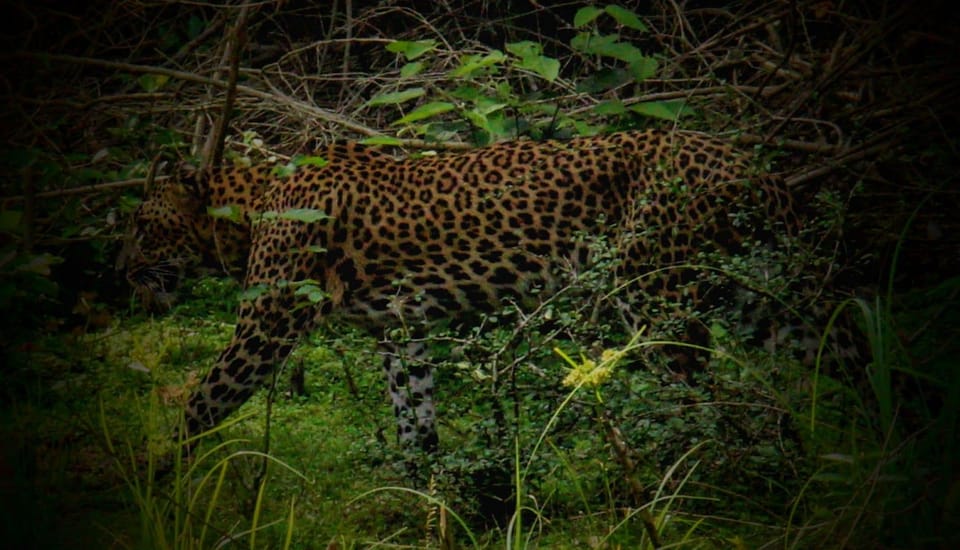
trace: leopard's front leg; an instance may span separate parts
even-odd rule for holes
[[[185,411],[186,435],[192,437],[216,426],[249,399],[257,388],[271,377],[276,367],[282,364],[292,351],[297,341],[312,325],[310,308],[294,308],[292,296],[274,289],[252,300],[244,301],[239,308],[237,324],[230,344],[220,355],[215,366],[206,376],[190,399]]]

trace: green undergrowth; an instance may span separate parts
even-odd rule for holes
[[[512,324],[472,338],[467,349],[441,337],[435,346],[450,359],[437,369],[441,448],[435,457],[408,456],[397,447],[373,341],[341,329],[316,333],[293,355],[272,391],[260,391],[229,425],[202,440],[197,459],[160,478],[153,471],[170,458],[170,437],[189,387],[212,363],[232,332],[222,304],[236,288],[216,282],[204,282],[172,315],[156,318],[134,315],[105,330],[73,338],[34,342],[32,349],[9,352],[3,413],[4,467],[8,472],[7,539],[39,547],[197,548],[227,547],[290,548],[341,547],[465,547],[650,548],[655,538],[665,547],[910,547],[947,542],[955,525],[958,376],[945,334],[956,324],[956,280],[935,288],[902,296],[889,306],[884,300],[851,303],[848,307],[865,318],[877,362],[813,372],[808,367],[727,341],[708,369],[687,379],[635,360],[652,342],[643,336],[588,347],[563,338],[546,339],[545,325],[518,332]],[[303,365],[306,395],[290,395],[287,372]],[[407,464],[411,459],[420,464],[412,477]]]

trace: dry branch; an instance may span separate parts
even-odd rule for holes
[[[7,57],[18,58],[39,62],[55,62],[104,68],[124,72],[161,75],[188,82],[218,87],[225,90],[229,88],[229,82],[184,71],[167,68],[61,54],[50,54],[35,52],[22,52]],[[368,136],[382,135],[379,131],[345,118],[331,111],[308,104],[291,97],[267,92],[245,85],[236,85],[237,91],[250,96],[285,107],[303,114],[342,126],[347,129]]]
[[[148,178],[133,178],[131,179],[60,189],[35,193],[33,197],[37,199],[45,199],[88,194],[98,193],[133,187],[142,186],[146,184]],[[11,204],[25,200],[26,195],[13,195],[6,197],[0,197],[0,202],[6,207]],[[168,179],[168,176],[157,176],[154,180],[161,181]]]
[[[226,87],[226,93],[217,123],[214,127],[205,144],[201,156],[202,161],[201,165],[205,170],[221,164],[223,156],[225,138],[236,96],[240,57],[241,51],[246,41],[246,25],[249,8],[249,2],[245,2],[242,7],[237,17],[237,21],[231,29],[229,35],[225,53],[229,63]]]

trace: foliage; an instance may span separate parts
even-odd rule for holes
[[[949,48],[956,17],[906,3],[734,3],[717,9],[677,3],[549,6],[525,14],[511,4],[460,0],[412,7],[374,3],[319,11],[307,4],[252,5],[225,157],[241,165],[268,160],[281,178],[303,165],[322,164],[322,144],[349,136],[389,147],[451,149],[516,137],[547,138],[654,125],[700,129],[756,145],[762,173],[780,171],[820,220],[810,235],[834,235],[797,267],[759,247],[733,262],[699,257],[718,276],[736,274],[771,303],[801,307],[796,281],[882,288],[875,296],[843,302],[835,321],[858,317],[874,359],[837,364],[824,355],[811,371],[787,353],[769,355],[737,331],[738,310],[719,310],[708,320],[716,349],[709,369],[683,378],[653,359],[672,327],[650,326],[636,341],[614,320],[593,314],[608,292],[615,259],[602,254],[598,266],[529,318],[510,308],[484,320],[485,332],[433,334],[439,364],[443,446],[413,494],[393,431],[370,339],[336,327],[311,337],[289,362],[307,373],[307,395],[285,397],[283,378],[248,404],[249,419],[229,425],[202,446],[213,453],[164,480],[139,467],[144,436],[161,452],[191,384],[210,366],[229,337],[236,303],[266,290],[209,278],[195,279],[169,316],[147,320],[112,267],[126,218],[137,202],[142,182],[155,158],[161,177],[180,159],[194,161],[222,102],[228,56],[222,44],[238,10],[210,3],[31,6],[14,11],[3,59],[7,98],[0,133],[0,310],[3,533],[10,547],[190,546],[370,546],[383,544],[574,547],[649,547],[654,539],[678,547],[914,547],[955,545],[958,459],[957,305],[955,124],[958,103]],[[290,281],[307,305],[326,297],[317,281]],[[323,223],[322,211],[273,212],[286,222]]]
[[[423,135],[431,140],[441,140],[456,133],[470,132],[473,142],[484,144],[525,133],[548,136],[575,127],[580,132],[590,127],[593,116],[587,112],[567,115],[555,101],[562,98],[568,89],[575,88],[596,94],[629,83],[639,85],[656,74],[658,62],[616,33],[601,32],[594,20],[606,13],[626,31],[646,32],[647,28],[635,13],[620,6],[611,5],[604,8],[582,8],[575,17],[575,26],[584,29],[569,42],[574,62],[595,66],[594,73],[569,81],[560,78],[561,61],[545,54],[541,43],[528,40],[505,43],[503,51],[496,49],[483,53],[461,55],[429,88],[414,86],[391,92],[381,92],[365,103],[364,107],[394,106],[403,113],[403,104],[432,94],[446,99],[442,101],[426,101],[391,124],[405,127],[400,131]],[[684,102],[680,100],[643,102],[627,107],[616,100],[600,103],[597,113],[628,121],[636,114],[674,121],[684,112]],[[397,41],[387,45],[387,50],[398,54],[409,62],[401,68],[401,83],[424,70],[434,57],[439,61],[442,53],[434,41],[407,42]],[[441,116],[453,112],[464,120],[452,120]],[[534,120],[544,115],[550,116],[550,120]]]

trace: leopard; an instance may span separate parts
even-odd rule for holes
[[[148,177],[144,198],[137,207],[115,264],[117,271],[126,271],[126,277],[143,306],[154,313],[169,310],[177,300],[177,289],[186,275],[219,274],[242,280],[245,273],[251,242],[251,217],[255,212],[255,205],[277,173],[279,167],[265,163],[251,166],[225,165],[209,171],[197,169],[195,165],[185,162],[177,165],[173,176],[156,178]],[[352,142],[334,143],[308,157],[323,162],[371,162],[373,158],[386,155],[377,149]]]
[[[145,302],[169,306],[186,269],[210,265],[242,278],[246,291],[239,303],[233,337],[187,401],[182,417],[189,437],[211,430],[244,404],[275,372],[305,335],[331,320],[363,329],[376,339],[396,423],[400,445],[432,452],[439,446],[429,334],[432,327],[454,323],[469,324],[509,303],[530,311],[596,261],[595,238],[615,243],[617,300],[613,307],[634,330],[679,321],[682,349],[706,349],[709,332],[698,314],[733,296],[735,283],[722,283],[695,267],[707,257],[736,257],[758,246],[783,247],[803,229],[804,221],[784,180],[756,169],[756,156],[727,139],[678,129],[647,129],[542,141],[518,139],[466,150],[396,158],[378,148],[350,142],[329,146],[324,162],[304,164],[285,174],[265,165],[194,172],[155,184],[137,209],[121,256],[128,280]],[[675,350],[678,365],[704,360]]]

